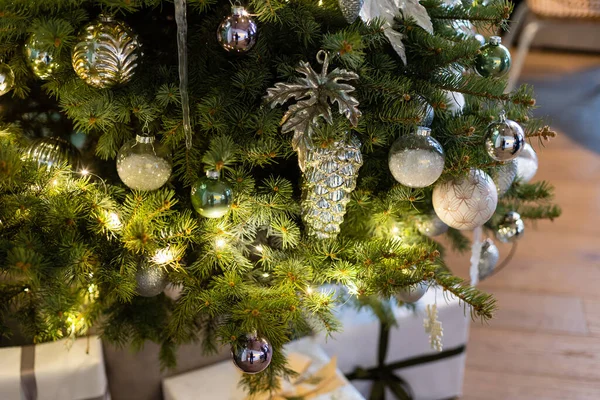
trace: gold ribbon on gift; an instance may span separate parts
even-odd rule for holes
[[[339,388],[344,386],[349,383],[337,372],[337,358],[333,356],[328,363],[313,373],[307,372],[313,362],[313,359],[303,354],[297,353],[291,353],[288,357],[288,364],[291,369],[299,374],[290,381],[284,380],[279,381],[281,389],[276,393],[264,393],[247,397],[246,400],[286,400],[292,398],[300,398],[304,400],[310,400],[322,395],[330,393]]]

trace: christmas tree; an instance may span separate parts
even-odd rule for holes
[[[16,328],[37,343],[98,330],[107,341],[139,347],[148,339],[162,345],[161,362],[167,367],[176,364],[174,350],[180,344],[201,340],[207,352],[228,344],[236,350],[257,344],[269,366],[262,373],[243,375],[252,392],[272,389],[287,371],[282,346],[294,338],[322,330],[334,334],[340,327],[333,312],[350,298],[358,304],[374,306],[390,300],[408,304],[421,289],[436,285],[462,300],[475,318],[491,319],[495,300],[451,273],[443,260],[443,247],[431,237],[444,233],[454,248],[464,252],[472,246],[464,231],[483,227],[504,240],[515,240],[523,230],[523,220],[552,219],[561,213],[552,201],[552,187],[544,182],[529,183],[536,165],[531,146],[554,135],[543,122],[530,116],[535,104],[530,86],[504,94],[511,57],[495,35],[512,13],[511,2],[339,0],[253,0],[243,6],[215,0],[163,1],[155,0],[4,0],[0,8],[0,287],[0,335],[9,336]],[[86,134],[83,155],[66,140],[73,131]],[[163,294],[167,282],[181,290],[177,297]]]

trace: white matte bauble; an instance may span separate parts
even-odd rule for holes
[[[401,289],[396,293],[396,298],[401,301],[407,303],[414,303],[421,299],[426,293],[429,285],[425,282],[420,282]]]
[[[116,162],[118,175],[125,185],[134,190],[151,191],[158,189],[164,185],[168,180],[171,174],[172,168],[169,151],[159,143],[155,141],[154,136],[142,136],[138,135],[135,139],[124,144],[119,151]]]
[[[499,198],[503,196],[509,190],[517,176],[517,164],[515,159],[506,163],[502,164],[494,175],[494,182],[497,188]]]
[[[516,159],[517,169],[517,176],[522,182],[527,183],[531,181],[537,172],[538,168],[538,158],[536,153],[532,146],[526,142],[524,148]]]
[[[434,183],[441,175],[443,171],[445,158],[443,149],[438,141],[430,136],[431,130],[425,127],[418,127],[417,132],[401,137],[395,141],[391,147],[388,158],[388,162],[389,168],[394,178],[400,183],[406,186],[416,188],[426,187]]]
[[[465,98],[463,94],[459,92],[445,91],[446,103],[446,109],[454,115],[458,114],[462,112],[465,105]]]
[[[434,210],[440,219],[450,227],[461,230],[471,230],[484,224],[492,217],[496,209],[498,201],[498,196],[496,187],[489,175],[482,171],[477,169],[471,169],[468,175],[454,180],[438,183],[433,190],[432,198]]]

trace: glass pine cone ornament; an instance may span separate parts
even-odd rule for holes
[[[229,210],[233,201],[233,191],[230,185],[226,182],[219,179],[220,175],[218,171],[211,170],[206,172],[206,177],[202,177],[192,186],[191,193],[191,199],[194,209],[202,216],[208,218],[222,218]]]
[[[171,175],[172,169],[169,150],[157,141],[154,136],[145,136],[137,135],[135,139],[124,144],[118,152],[116,164],[118,174],[123,183],[131,189],[145,191],[152,191],[160,188],[166,183]]]
[[[421,282],[414,284],[404,288],[401,288],[395,295],[397,299],[403,302],[408,303],[414,303],[420,300],[426,293],[428,289],[428,284],[425,282]]]
[[[81,154],[78,149],[69,142],[59,137],[48,137],[34,140],[26,151],[26,157],[37,162],[38,166],[45,166],[48,168],[66,164],[70,166],[72,170],[77,170],[81,164]]]
[[[164,268],[152,265],[142,264],[137,269],[135,277],[137,285],[136,286],[136,291],[138,295],[145,297],[153,297],[158,295],[164,291],[168,283],[167,274]]]
[[[78,43],[74,46],[72,54],[72,64],[77,75],[89,85],[98,88],[109,88],[119,84],[123,84],[131,80],[140,61],[142,55],[140,43],[137,36],[129,26],[123,22],[114,19],[110,16],[102,14],[98,20],[84,27],[78,38]]]
[[[342,13],[347,22],[351,24],[359,17],[360,11],[364,4],[364,0],[338,0],[339,6]]]
[[[538,168],[538,158],[536,153],[532,146],[528,143],[526,143],[522,151],[515,160],[517,167],[517,176],[522,182],[527,183],[531,181],[537,172]]]
[[[426,187],[434,183],[442,174],[444,167],[445,155],[442,147],[438,141],[431,137],[431,129],[424,127],[418,127],[416,132],[408,135],[403,136],[396,140],[391,147],[388,157],[388,162],[389,168],[394,178],[400,183],[406,186],[416,188]]]
[[[515,159],[523,149],[525,142],[525,135],[521,126],[516,122],[506,118],[506,113],[502,111],[498,122],[493,122],[487,126],[484,138],[486,151],[491,158],[497,161],[509,161]]]
[[[56,60],[57,56],[52,48],[44,48],[41,44],[36,35],[37,34],[32,34],[24,45],[26,60],[35,75],[41,79],[47,79],[49,78],[63,66]]]
[[[484,77],[501,77],[507,74],[511,65],[511,56],[509,50],[501,44],[501,38],[498,36],[493,36],[489,38],[488,43],[482,46],[479,53],[476,58],[475,63],[475,68],[478,74]]]
[[[350,199],[350,194],[355,188],[359,170],[363,162],[362,154],[360,149],[361,143],[355,135],[348,134],[345,138],[326,147],[313,147],[307,153],[304,174],[304,185],[302,195],[302,218],[309,234],[321,239],[335,238],[338,234],[346,212],[346,205]]]
[[[496,238],[502,242],[505,243],[513,242],[523,236],[525,228],[524,223],[520,215],[516,212],[511,211],[511,212],[506,213],[502,220],[498,226],[496,233]]]
[[[217,33],[217,40],[224,49],[230,52],[243,53],[248,51],[256,44],[257,36],[257,26],[254,20],[242,6],[237,5],[232,7],[232,15],[225,18],[218,28]]]
[[[273,350],[271,345],[266,339],[255,334],[248,334],[241,337],[232,345],[231,352],[233,363],[243,372],[249,374],[256,374],[265,370],[271,362],[273,354]]]
[[[495,269],[500,257],[499,251],[497,247],[492,240],[488,238],[482,244],[478,266],[478,274],[479,280],[483,280],[491,275]]]
[[[471,169],[468,175],[448,181],[438,183],[434,188],[432,195],[433,206],[436,213],[441,220],[451,227],[460,230],[471,230],[486,223],[493,215],[496,209],[498,200],[497,190],[493,181],[485,172],[478,169]]]
[[[15,83],[15,77],[13,72],[11,68],[8,64],[4,63],[0,63],[0,96],[1,96],[9,92],[13,87]]]

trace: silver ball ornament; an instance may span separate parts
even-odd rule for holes
[[[520,215],[516,212],[511,211],[511,212],[506,213],[502,220],[498,226],[496,233],[496,238],[502,242],[507,243],[515,241],[523,236],[525,228],[524,223]]]
[[[502,197],[510,188],[515,180],[517,176],[517,163],[515,159],[506,163],[503,163],[498,169],[494,175],[493,178],[495,184],[498,192],[498,197]]]
[[[483,243],[481,248],[480,257],[478,265],[478,272],[479,280],[483,280],[492,274],[495,268],[498,263],[500,256],[499,251],[497,247],[492,240],[488,238]]]
[[[26,60],[28,64],[36,76],[41,79],[48,79],[57,71],[62,68],[62,64],[57,61],[57,56],[53,50],[43,47],[35,34],[32,34],[24,45]]]
[[[435,237],[443,234],[447,232],[449,228],[438,216],[434,213],[430,215],[419,220],[416,225],[419,232],[424,235],[428,237]]]
[[[232,14],[224,19],[218,28],[217,33],[217,40],[224,49],[230,52],[241,53],[247,52],[256,44],[257,36],[257,25],[253,18],[249,16],[244,7],[238,6],[232,6]]]
[[[84,27],[72,52],[72,66],[79,77],[89,85],[98,88],[109,88],[119,84],[123,84],[131,80],[142,56],[141,45],[136,34],[128,25],[107,15],[101,14],[98,20]]]
[[[428,284],[425,282],[421,282],[414,284],[404,288],[401,288],[395,295],[397,299],[403,302],[408,303],[414,303],[420,300],[426,293],[428,289]]]
[[[9,92],[13,87],[15,83],[15,77],[13,71],[9,65],[4,63],[0,63],[0,96],[1,96]]]
[[[537,172],[538,168],[538,158],[536,153],[532,146],[528,143],[526,143],[522,151],[516,159],[517,169],[517,176],[522,182],[527,183],[531,181]]]
[[[431,129],[424,127],[418,127],[416,132],[408,135],[403,136],[396,140],[391,147],[388,157],[388,165],[392,174],[397,181],[402,184],[409,187],[418,188],[426,187],[434,183],[442,174],[444,167],[445,157],[443,149],[438,141],[430,136]]]
[[[153,297],[158,295],[164,291],[168,283],[166,271],[162,267],[151,265],[143,264],[138,267],[135,277],[137,283],[136,290],[137,294],[144,297]]]
[[[26,158],[37,162],[38,167],[44,166],[50,168],[65,164],[69,165],[73,170],[77,170],[81,164],[81,154],[77,148],[69,142],[59,137],[48,137],[35,140],[25,151]]]
[[[509,161],[515,159],[523,149],[525,144],[525,135],[521,126],[514,121],[507,119],[504,111],[502,111],[499,122],[494,122],[488,125],[484,139],[487,152],[490,157],[497,161]]]
[[[256,374],[262,372],[268,367],[272,360],[273,350],[271,344],[264,338],[252,333],[243,336],[231,347],[231,354],[233,362],[242,372],[249,374]]]

